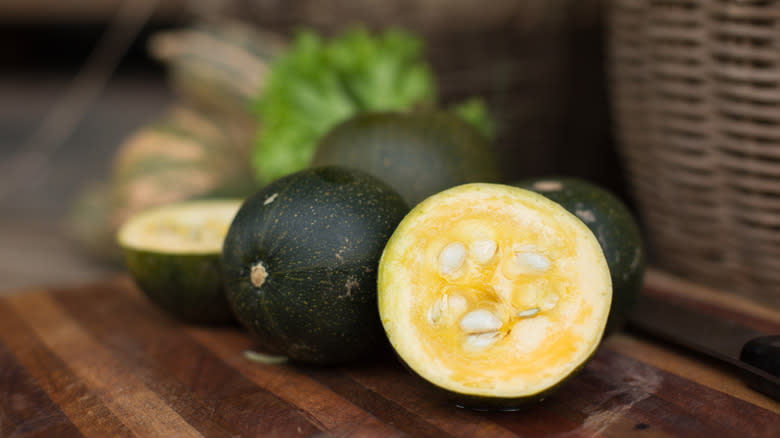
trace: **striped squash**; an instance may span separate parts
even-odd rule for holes
[[[152,36],[149,41],[149,53],[166,66],[170,84],[180,99],[197,105],[215,109],[238,116],[248,116],[250,112],[250,102],[262,92],[269,68],[268,63],[286,48],[286,41],[280,36],[248,25],[233,21],[227,22],[223,21],[214,23],[199,23],[183,29],[163,31]]]
[[[149,208],[184,200],[211,198],[242,198],[254,191],[256,183],[248,164],[248,139],[252,134],[239,122],[222,114],[179,105],[173,107],[160,118],[140,129],[123,141],[115,155],[109,180],[99,188],[89,187],[76,201],[69,219],[69,226],[75,238],[91,253],[99,257],[116,262],[120,261],[120,253],[114,241],[115,232],[131,216]]]

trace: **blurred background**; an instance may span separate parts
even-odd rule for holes
[[[288,38],[302,26],[330,36],[348,25],[360,24],[376,30],[398,26],[420,36],[425,41],[425,54],[436,74],[441,98],[445,103],[469,96],[482,97],[499,125],[497,143],[506,180],[539,175],[563,174],[583,176],[607,186],[626,198],[626,191],[610,133],[604,76],[604,13],[602,1],[495,1],[486,9],[475,0],[315,1],[198,1],[152,0],[130,2],[81,0],[69,2],[9,0],[0,4],[0,167],[0,193],[2,254],[0,260],[2,288],[56,283],[61,276],[70,281],[92,276],[95,268],[105,268],[100,257],[85,264],[73,254],[67,222],[82,194],[110,179],[121,144],[175,106],[197,93],[184,83],[212,64],[233,62],[208,46],[197,47],[206,37],[163,41],[180,47],[154,51],[152,41],[166,32],[190,29],[209,23],[208,37],[237,26],[249,26]],[[184,57],[200,58],[182,68]],[[218,101],[222,90],[210,90]]]
[[[639,214],[654,264],[673,273],[750,296],[780,308],[780,66],[780,2],[729,0],[698,1],[604,0],[492,0],[488,6],[481,0],[211,0],[69,0],[4,0],[0,6],[0,230],[0,290],[93,279],[118,269],[105,236],[133,209],[213,188],[192,174],[179,179],[193,183],[173,186],[160,181],[125,181],[138,170],[129,151],[160,147],[156,129],[187,133],[177,140],[184,143],[221,143],[227,154],[246,154],[258,124],[250,108],[253,95],[261,92],[268,65],[287,45],[296,29],[309,28],[327,37],[357,23],[374,31],[397,26],[421,38],[444,104],[476,96],[483,100],[497,127],[495,141],[505,181],[548,175],[580,176],[612,191]],[[226,174],[239,175],[248,170],[224,165],[215,182]]]
[[[144,40],[156,30],[183,23],[179,15],[183,2],[160,2],[153,13],[119,12],[121,2],[80,0],[72,2],[11,0],[0,3],[0,171],[0,277],[0,290],[94,279],[113,270],[113,266],[87,256],[66,231],[64,221],[75,199],[88,183],[108,177],[111,160],[122,140],[140,125],[154,117],[171,101],[171,93],[166,85],[162,66],[147,55]],[[96,60],[95,51],[112,27],[118,36]]]

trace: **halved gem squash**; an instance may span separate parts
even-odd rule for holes
[[[477,409],[516,409],[526,402],[539,399],[579,370],[596,351],[605,329],[612,295],[610,273],[599,243],[585,224],[558,204],[536,193],[524,189],[496,184],[477,183],[458,186],[431,196],[415,207],[402,221],[388,242],[380,261],[378,276],[378,303],[381,320],[393,348],[412,371],[449,394],[457,404]]]
[[[151,301],[168,313],[181,320],[196,323],[223,323],[233,321],[233,316],[225,296],[222,283],[221,254],[223,242],[228,229],[242,202],[236,199],[223,200],[205,200],[174,203],[150,209],[132,216],[118,231],[118,240],[126,267],[138,286]]]

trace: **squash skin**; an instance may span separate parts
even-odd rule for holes
[[[232,312],[225,297],[222,284],[220,254],[194,254],[190,255],[178,254],[172,255],[132,249],[122,248],[123,256],[126,267],[133,275],[135,282],[149,300],[170,315],[181,321],[196,324],[218,325],[235,323]]]
[[[332,166],[300,171],[273,182],[245,201],[228,231],[223,248],[224,275],[227,298],[238,320],[256,339],[259,347],[266,352],[285,355],[295,361],[325,365],[349,362],[364,357],[385,341],[377,310],[377,264],[385,244],[409,207],[390,186],[363,172]],[[253,284],[251,271],[259,263],[268,274],[260,286]]]
[[[566,209],[577,216],[589,227],[596,237],[606,257],[612,279],[613,289],[613,300],[605,334],[610,334],[620,330],[624,326],[629,314],[635,303],[642,288],[646,263],[646,255],[640,229],[633,215],[625,204],[610,192],[592,183],[578,178],[569,177],[563,178],[552,177],[523,180],[513,184],[519,187],[534,191],[561,205]]]
[[[364,113],[346,121],[332,129],[318,144],[313,161],[314,165],[341,165],[361,169],[385,181],[397,190],[412,207],[427,197],[450,187],[471,182],[496,182],[501,178],[493,146],[474,128],[454,115],[443,111],[421,111],[406,113],[382,112]]]

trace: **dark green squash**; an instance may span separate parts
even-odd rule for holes
[[[260,349],[267,353],[286,355],[292,360],[318,364],[344,363],[363,357],[385,341],[378,315],[376,292],[377,264],[384,245],[409,208],[399,194],[385,183],[361,171],[329,166],[300,171],[273,182],[245,201],[228,230],[223,247],[224,274],[227,297],[238,320],[257,340]]]
[[[453,114],[442,111],[419,111],[406,113],[363,113],[333,128],[318,144],[313,161],[313,165],[341,165],[360,169],[372,174],[387,182],[397,190],[410,205],[415,205],[430,195],[453,186],[471,182],[493,182],[499,179],[497,160],[491,144],[476,129]]]
[[[633,215],[623,202],[608,191],[592,183],[576,178],[543,178],[524,180],[514,185],[535,191],[560,204],[569,211],[579,217],[593,232],[600,244],[607,260],[612,278],[613,290],[613,301],[607,328],[608,333],[614,332],[622,327],[642,288],[645,266],[645,254],[640,229]]]

